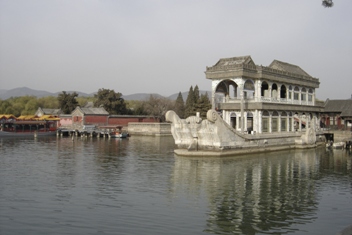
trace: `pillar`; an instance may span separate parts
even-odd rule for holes
[[[269,126],[269,133],[272,133],[272,115],[273,114],[269,113],[269,124],[268,122]]]

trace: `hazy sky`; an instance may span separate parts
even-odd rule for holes
[[[211,81],[204,78],[206,66],[212,66],[221,58],[250,55],[256,64],[268,66],[274,59],[298,65],[309,74],[320,79],[320,87],[317,91],[317,99],[339,99],[350,98],[352,93],[352,0],[334,0],[334,8],[324,8],[321,4],[321,0],[297,0],[293,1],[273,0],[242,1],[238,0],[123,0],[0,0],[0,89],[10,89],[25,86],[35,89],[53,92],[78,90],[86,93],[94,92],[101,88],[112,89],[125,95],[136,93],[158,93],[162,95],[168,95],[189,90],[190,86],[198,85],[201,90],[211,90]]]

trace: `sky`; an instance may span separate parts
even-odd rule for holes
[[[319,78],[320,86],[316,91],[317,98],[321,100],[332,99],[349,99],[352,93],[352,0],[335,0],[332,8],[323,7],[320,0],[297,0],[293,1],[273,0],[242,1],[235,0],[131,0],[0,0],[0,89],[8,90],[19,87],[25,87],[52,92],[70,91],[95,92],[101,88],[112,89],[125,95],[137,93],[157,93],[165,96],[189,90],[190,86],[198,85],[200,90],[211,90],[211,80],[205,79],[206,66],[213,66],[221,58],[250,55],[256,65],[269,66],[274,59],[297,65],[314,77]]]

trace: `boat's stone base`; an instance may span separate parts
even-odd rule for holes
[[[233,129],[213,110],[209,110],[207,114],[207,119],[205,120],[195,116],[188,117],[187,119],[180,119],[174,111],[168,111],[165,116],[167,121],[171,122],[171,131],[178,149],[174,150],[177,155],[206,156],[225,156],[242,154],[266,152],[298,148],[302,149],[307,148],[313,148],[321,143],[323,144],[324,138],[318,133],[318,139],[314,128],[308,127],[305,132],[300,133],[292,132],[272,133],[253,135],[248,135],[238,132]]]
[[[318,144],[306,145],[296,145],[272,146],[265,147],[251,148],[247,148],[229,149],[221,151],[208,151],[206,150],[192,151],[185,149],[176,149],[175,148],[174,153],[179,156],[186,156],[207,157],[217,157],[236,156],[250,154],[263,153],[267,152],[280,151],[292,149],[304,149],[320,147],[324,147],[326,145],[323,143],[316,143]]]

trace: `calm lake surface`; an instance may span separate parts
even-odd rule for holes
[[[129,139],[84,139],[56,138],[0,139],[0,234],[8,235],[17,234],[166,234],[335,234],[352,224],[352,152],[342,150],[326,151],[325,148],[307,150],[285,151],[239,157],[213,158],[191,158],[174,156],[174,142],[172,137],[145,137],[133,136]]]

